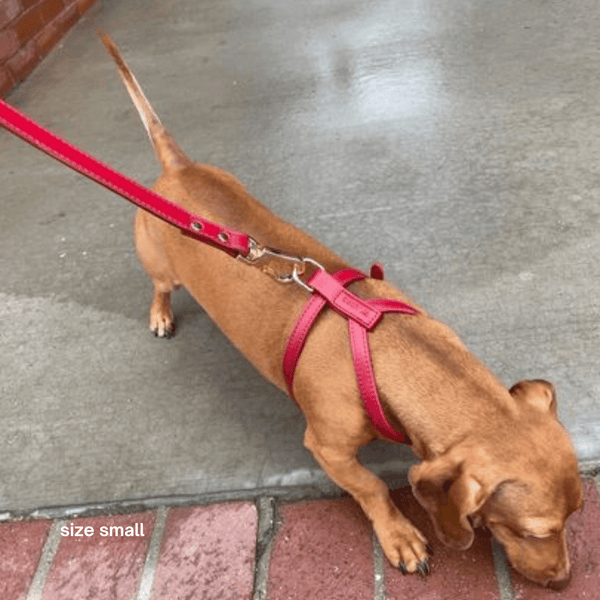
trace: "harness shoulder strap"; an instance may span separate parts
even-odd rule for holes
[[[311,329],[318,316],[327,303],[325,297],[319,294],[312,294],[306,304],[288,338],[283,358],[283,371],[289,395],[294,399],[293,390],[294,375],[297,364]],[[358,270],[350,269],[343,269],[330,276],[344,287],[355,281],[364,280],[367,276]]]
[[[397,442],[410,444],[409,440],[401,433],[394,430],[385,416],[377,388],[368,340],[368,334],[380,321],[384,312],[394,312],[415,315],[419,312],[410,305],[391,299],[380,298],[362,299],[345,288],[349,284],[366,278],[365,273],[352,269],[345,269],[331,275],[320,269],[309,280],[307,285],[313,289],[313,294],[305,305],[302,312],[290,334],[283,357],[283,371],[289,395],[293,398],[293,386],[295,369],[311,329],[318,316],[326,305],[333,309],[347,319],[354,367],[357,379],[358,389],[368,416],[376,430],[385,437]],[[383,278],[383,269],[378,266],[374,274],[379,278]]]

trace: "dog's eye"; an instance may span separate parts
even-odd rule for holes
[[[512,532],[517,536],[522,539],[530,541],[542,541],[551,538],[559,533],[552,531],[548,533],[540,534],[542,533],[534,533],[530,531],[522,531],[520,532],[515,529],[511,528]]]
[[[518,538],[530,541],[543,540],[550,538],[554,534],[547,534],[541,535],[526,531],[517,531],[516,529],[512,529],[512,531]]]
[[[528,536],[514,527],[506,524],[497,524],[502,528],[509,534],[520,539],[524,539],[528,537]]]
[[[534,540],[540,540],[540,541],[549,539],[550,538],[558,534],[554,533],[547,533],[549,534],[542,535],[536,534],[538,535],[529,534],[525,536],[527,539]]]

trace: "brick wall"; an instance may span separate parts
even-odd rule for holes
[[[15,85],[23,81],[44,56],[51,50],[64,35],[97,0],[0,0],[0,97],[4,97]]]

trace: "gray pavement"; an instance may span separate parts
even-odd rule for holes
[[[600,46],[600,4],[595,0],[565,1],[363,1],[165,0],[158,2],[102,0],[8,101],[69,140],[150,186],[159,172],[149,141],[94,30],[100,26],[113,35],[166,125],[192,157],[232,170],[268,207],[315,235],[361,269],[377,258],[385,264],[388,277],[456,331],[508,386],[520,378],[547,378],[557,385],[561,414],[584,466],[600,462]],[[171,341],[153,339],[146,326],[152,287],[137,262],[132,244],[133,207],[7,134],[0,131],[0,453],[0,511],[313,483],[318,489],[331,489],[310,455],[302,448],[303,418],[292,402],[261,379],[182,290],[175,298],[179,334]],[[386,475],[405,472],[412,456],[406,448],[377,443],[365,450],[364,460]]]

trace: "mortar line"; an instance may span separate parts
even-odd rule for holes
[[[385,559],[383,550],[373,529],[371,533],[372,545],[373,566],[374,582],[374,591],[373,600],[386,600],[385,577],[384,573],[385,565]]]
[[[136,600],[149,600],[151,593],[158,564],[161,545],[164,533],[166,520],[169,508],[164,506],[158,508],[156,512],[156,518],[149,545],[137,593]]]
[[[492,553],[495,573],[497,579],[497,583],[500,595],[500,600],[515,600],[515,594],[512,582],[509,565],[503,549],[500,543],[495,540],[492,540]]]
[[[61,540],[60,527],[67,521],[61,521],[55,520],[53,523],[43,548],[37,568],[28,590],[26,600],[41,600],[49,571]]]
[[[255,563],[253,593],[252,600],[266,600],[268,595],[268,585],[270,558],[273,542],[278,525],[277,520],[277,509],[275,498],[271,496],[262,496],[257,499],[256,504],[258,513],[257,538],[255,553]]]

